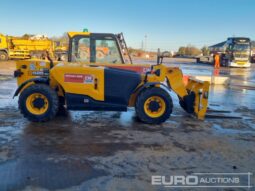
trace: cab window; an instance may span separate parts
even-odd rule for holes
[[[82,38],[77,38],[73,39],[72,44],[72,61],[89,62],[90,62],[90,41],[89,37],[80,37]]]
[[[120,53],[118,48],[117,43],[114,39],[105,39],[101,40],[96,40],[96,44],[95,42],[96,48],[96,63],[121,63],[121,58]]]
[[[230,49],[230,52],[233,48],[233,45],[230,44],[228,48],[229,51]]]

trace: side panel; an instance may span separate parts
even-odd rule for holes
[[[22,74],[18,77],[17,78],[17,85],[20,86],[20,85],[28,80],[35,78],[42,77],[48,77],[49,75],[49,71],[50,65],[49,61],[42,60],[38,60],[34,59],[35,60],[22,60],[16,61],[16,71],[18,71]]]
[[[37,51],[47,50],[51,50],[53,46],[52,43],[52,41],[47,39],[35,40],[30,40],[19,38],[18,39],[12,38],[14,39],[10,39],[12,43],[14,51],[15,49],[20,50]]]
[[[141,75],[135,72],[117,69],[100,67],[90,67],[85,65],[75,64],[70,64],[70,63],[66,65],[60,64],[54,67],[50,72],[52,76],[51,79],[53,78],[61,85],[64,90],[66,94],[74,94],[87,96],[97,101],[104,101],[104,103],[121,105],[127,107],[130,97],[141,81]]]
[[[104,101],[104,68],[102,67],[91,67],[81,64],[77,63],[73,64],[69,63],[70,64],[59,64],[52,68],[50,72],[51,77],[49,78],[54,79],[61,85],[65,92],[66,93],[78,94],[82,95],[86,95],[96,100],[100,101]]]
[[[72,92],[68,91],[65,94],[66,99],[67,103],[67,108],[73,110],[95,110],[118,111],[126,111],[127,109],[128,103],[132,93],[133,93],[141,81],[141,77],[140,74],[133,72],[123,70],[108,68],[104,68],[104,100],[100,100],[95,97],[96,94],[89,94],[92,92],[87,92],[83,91],[78,94],[74,92],[76,84],[78,84],[85,80],[80,73],[79,76],[72,74],[72,76],[68,76],[69,79],[64,79],[68,81],[73,81],[73,87]],[[88,87],[82,87],[91,91],[92,89]],[[98,66],[97,69],[101,69]],[[96,69],[92,67],[91,69]],[[102,84],[97,84],[100,86]],[[89,73],[92,74],[93,72]]]
[[[135,72],[128,71],[124,70],[110,68],[106,68],[105,71],[105,101],[109,103],[120,104],[125,105],[127,106],[131,95],[135,90],[137,87],[141,82],[141,75]]]

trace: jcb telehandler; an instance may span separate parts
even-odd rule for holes
[[[207,108],[208,100],[209,82],[203,82],[191,79],[185,87],[182,73],[179,68],[173,67],[168,67],[162,64],[162,59],[168,53],[159,54],[157,64],[153,65],[138,65],[125,63],[122,49],[127,47],[122,34],[118,35],[102,33],[74,32],[68,32],[70,40],[68,55],[68,62],[53,62],[49,57],[49,60],[22,60],[17,62],[17,69],[14,74],[17,79],[18,87],[14,96],[19,96],[19,108],[24,117],[32,121],[39,122],[47,121],[53,118],[61,107],[65,106],[68,110],[90,110],[113,111],[126,111],[128,107],[134,107],[138,118],[145,123],[156,124],[162,123],[169,118],[172,112],[173,104],[169,92],[174,91],[179,97],[180,104],[185,111],[192,113],[200,119],[204,118]],[[105,47],[109,48],[108,55],[97,57],[97,47]],[[89,56],[82,51],[89,47]]]

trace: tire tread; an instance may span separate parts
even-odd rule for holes
[[[172,100],[170,96],[166,91],[161,88],[153,87],[143,90],[138,96],[136,102],[135,109],[138,117],[142,122],[150,124],[159,124],[165,122],[170,116],[172,112],[173,104]],[[145,114],[144,109],[143,110],[145,100],[149,97],[155,95],[160,96],[165,100],[166,104],[166,111],[161,117],[155,118],[151,118]]]
[[[18,104],[19,105],[19,109],[22,115],[29,120],[35,122],[44,122],[48,121],[52,119],[56,116],[58,110],[59,104],[58,97],[55,91],[51,89],[48,85],[44,84],[35,84],[28,87],[20,94]],[[32,93],[39,92],[37,91],[45,93],[49,96],[48,98],[50,103],[49,106],[50,107],[46,114],[36,116],[32,114],[26,109],[25,104],[27,96]]]

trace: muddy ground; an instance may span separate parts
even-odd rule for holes
[[[101,190],[177,190],[158,186],[151,186],[151,175],[186,175],[199,172],[222,173],[244,173],[248,172],[255,173],[255,113],[254,90],[217,86],[211,87],[210,98],[210,109],[227,110],[232,113],[223,114],[237,118],[221,118],[209,117],[202,121],[197,120],[185,113],[178,104],[176,96],[172,94],[174,101],[174,112],[167,122],[161,125],[145,125],[136,120],[134,109],[130,109],[126,112],[86,112],[70,111],[57,116],[54,120],[47,123],[32,123],[23,118],[18,109],[17,98],[11,99],[16,87],[15,79],[6,75],[1,77],[0,84],[0,190]],[[230,189],[215,188],[210,190],[247,190],[246,188]],[[206,189],[193,188],[185,190],[204,190]],[[255,179],[253,174],[251,181],[254,186]]]

